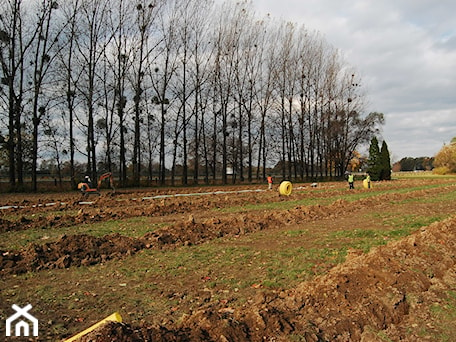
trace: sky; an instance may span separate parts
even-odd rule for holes
[[[456,135],[456,18],[456,0],[349,0],[251,0],[257,16],[262,17],[268,14],[274,18],[305,25],[306,29],[319,31],[327,42],[339,50],[347,63],[355,68],[361,77],[368,99],[367,112],[380,112],[385,114],[385,123],[381,129],[380,143],[386,140],[393,163],[405,157],[432,157]]]

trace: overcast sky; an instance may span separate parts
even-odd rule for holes
[[[328,43],[339,49],[349,65],[353,66],[359,73],[367,90],[369,103],[368,112],[376,111],[384,113],[386,120],[380,139],[387,142],[393,161],[397,161],[404,157],[433,156],[456,135],[456,4],[455,0],[320,0],[251,0],[257,15],[261,17],[269,13],[272,17],[305,25],[310,30],[316,30],[323,34]]]

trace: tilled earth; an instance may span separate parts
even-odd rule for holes
[[[5,286],[14,282],[14,278],[22,274],[38,274],[47,270],[88,266],[127,258],[146,249],[170,249],[196,245],[227,237],[236,237],[290,227],[310,229],[338,230],[355,225],[380,227],[385,223],[375,222],[360,214],[370,210],[396,212],[398,216],[419,212],[424,215],[445,214],[450,218],[419,229],[411,235],[372,250],[366,254],[356,250],[348,253],[346,261],[333,267],[325,273],[290,289],[260,291],[241,306],[233,306],[225,301],[210,301],[192,309],[180,320],[170,320],[168,324],[128,323],[110,323],[83,337],[81,341],[284,341],[292,340],[311,341],[402,341],[433,340],[433,334],[423,335],[419,328],[426,324],[426,331],[437,330],[431,308],[436,305],[443,305],[456,286],[456,217],[452,216],[456,209],[455,201],[414,202],[415,199],[444,196],[455,191],[456,187],[449,183],[424,190],[406,191],[410,183],[397,181],[378,185],[391,192],[350,201],[341,198],[326,204],[325,199],[328,195],[343,197],[348,191],[344,184],[328,183],[316,189],[307,187],[297,188],[290,197],[279,197],[276,192],[254,191],[248,187],[222,188],[178,190],[191,193],[200,192],[201,196],[185,196],[180,192],[124,192],[88,199],[94,203],[81,203],[74,194],[53,194],[23,197],[12,195],[2,196],[3,214],[14,214],[18,219],[0,219],[0,233],[31,229],[51,229],[135,217],[150,217],[151,221],[168,225],[136,238],[113,234],[97,237],[85,234],[61,236],[58,240],[43,243],[35,242],[20,250],[13,250],[0,245],[0,279]],[[241,207],[287,201],[297,203],[292,209],[271,211],[243,210]],[[299,203],[310,199],[324,204],[304,205]],[[277,241],[269,241],[267,248],[273,249]],[[7,303],[1,303],[3,313],[7,311]],[[222,210],[239,206],[239,211]],[[54,340],[65,336],[50,336]]]

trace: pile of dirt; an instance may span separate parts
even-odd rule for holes
[[[456,284],[456,217],[425,228],[403,239],[375,249],[368,254],[352,255],[342,264],[335,267],[327,274],[287,291],[263,293],[242,308],[234,308],[221,304],[209,304],[185,318],[179,325],[164,327],[133,327],[123,324],[110,323],[94,333],[91,338],[80,340],[101,342],[124,341],[242,341],[289,340],[292,335],[296,340],[315,341],[379,341],[378,332],[395,340],[417,340],[421,338],[409,327],[427,320],[428,310],[420,309],[434,304],[437,298],[445,298],[445,292],[454,289]]]
[[[151,328],[141,327],[133,327],[129,324],[114,322],[108,322],[97,329],[78,339],[78,342],[103,342],[107,341],[112,342],[131,342],[154,341],[161,341],[165,342],[172,341],[189,341],[190,335],[186,329],[182,329],[178,331],[169,330],[164,327],[155,327]]]
[[[86,235],[77,235],[69,236],[63,235],[59,240],[41,245],[34,243],[30,244],[24,250],[17,252],[0,250],[0,267],[2,275],[9,274],[19,274],[27,272],[39,271],[44,269],[65,268],[84,265],[92,265],[113,259],[117,259],[134,254],[146,246],[140,240],[123,236],[119,234],[113,234],[101,237],[97,237]]]
[[[80,210],[77,215],[64,214],[60,215],[53,214],[45,216],[39,216],[35,218],[29,218],[22,216],[16,220],[10,220],[0,219],[0,232],[17,231],[40,228],[38,229],[48,229],[66,227],[87,223],[94,223],[102,221],[106,221],[117,217],[117,215],[108,210],[108,211],[98,209],[91,212],[87,212]]]

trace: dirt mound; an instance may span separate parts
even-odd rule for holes
[[[0,232],[4,232],[12,230],[18,230],[14,228],[17,226],[16,225],[15,223],[8,220],[2,219],[0,217]]]
[[[127,324],[114,322],[108,322],[99,328],[80,338],[77,342],[103,342],[107,341],[112,342],[130,342],[153,341],[171,342],[172,341],[189,341],[189,333],[184,329],[178,332],[167,329],[163,327],[148,328],[142,327],[133,327]]]
[[[437,298],[456,285],[456,217],[425,228],[406,238],[375,249],[364,255],[350,254],[346,262],[335,267],[327,274],[312,281],[303,283],[295,289],[279,292],[272,291],[261,295],[241,308],[234,308],[218,304],[210,304],[186,317],[180,325],[174,327],[134,328],[127,325],[111,323],[103,327],[92,341],[143,341],[150,340],[177,341],[244,341],[287,340],[293,335],[296,340],[317,341],[349,341],[376,340],[377,331],[398,340],[416,340],[420,337],[406,327],[414,322],[423,322],[426,311],[419,308],[429,306]]]
[[[86,212],[81,209],[77,215],[62,214],[62,215],[51,214],[46,216],[39,216],[33,219],[22,216],[17,220],[12,221],[10,220],[0,219],[0,232],[16,231],[39,228],[40,229],[46,229],[68,227],[79,224],[88,223],[92,223],[109,220],[117,217],[117,214],[112,212],[109,210],[102,210],[98,209],[91,212]]]
[[[0,264],[1,274],[18,274],[30,271],[38,271],[43,269],[66,268],[73,266],[87,265],[91,265],[106,261],[111,259],[120,258],[131,255],[144,248],[144,244],[139,240],[119,235],[119,233],[102,237],[95,237],[87,235],[62,236],[58,241],[40,245],[33,243],[20,252],[0,251]]]

